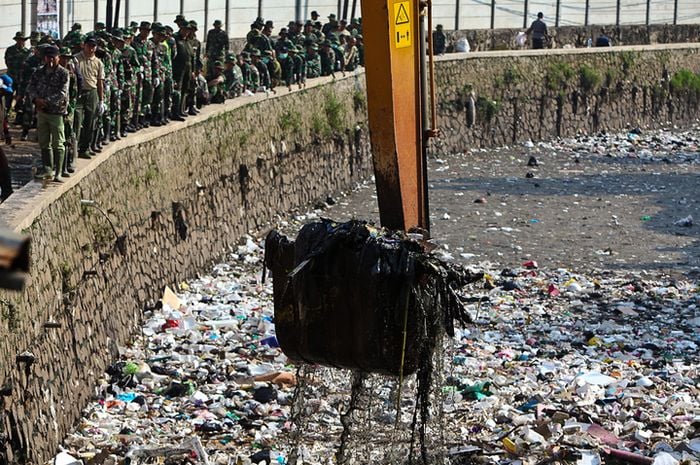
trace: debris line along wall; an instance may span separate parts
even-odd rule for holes
[[[261,231],[276,215],[326,199],[329,194],[347,189],[371,174],[367,132],[363,74],[356,74],[329,84],[234,108],[187,127],[171,129],[167,134],[111,154],[96,169],[44,209],[25,231],[33,240],[31,282],[23,294],[0,293],[0,387],[10,388],[9,396],[0,396],[0,463],[42,463],[52,458],[59,444],[93,394],[92,389],[108,364],[116,358],[118,345],[126,344],[142,320],[142,312],[159,298],[165,285],[174,285],[206,269],[250,231]],[[80,200],[94,200],[114,224],[115,233],[106,218],[93,206]],[[16,361],[16,355],[31,351],[34,361]],[[0,220],[9,207],[9,203],[0,207]]]
[[[444,134],[435,147],[436,151],[460,152],[475,148],[507,145],[532,140],[542,140],[630,128],[656,128],[670,124],[689,125],[697,119],[700,99],[700,48],[694,44],[685,46],[620,47],[605,49],[560,50],[553,53],[526,52],[522,53],[503,52],[451,55],[440,62],[437,71],[439,124]]]

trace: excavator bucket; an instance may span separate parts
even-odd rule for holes
[[[266,239],[265,265],[272,270],[277,338],[284,353],[292,360],[334,367],[400,376],[413,373],[432,352],[438,334],[444,330],[453,335],[453,320],[466,320],[456,289],[479,277],[447,265],[424,252],[422,244],[400,233],[379,229],[358,221],[338,224],[328,220],[304,226],[294,243],[273,230]]]

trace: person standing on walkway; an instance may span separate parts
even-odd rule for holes
[[[69,91],[69,72],[59,64],[59,48],[53,45],[44,48],[43,56],[44,65],[37,70],[33,75],[27,89],[28,98],[34,103],[37,114],[37,131],[42,159],[42,168],[38,173],[38,177],[45,179],[53,178],[55,182],[62,182],[60,178],[63,166],[65,147],[64,123],[63,119],[68,109]]]
[[[105,110],[103,98],[105,73],[103,63],[95,55],[98,41],[93,37],[89,37],[84,40],[82,51],[77,55],[78,69],[82,78],[82,82],[75,112],[75,130],[78,143],[78,158],[90,159],[95,153],[89,149],[97,119]]]
[[[532,49],[541,49],[545,48],[545,44],[548,39],[547,27],[543,20],[543,14],[544,13],[540,12],[537,14],[537,18],[526,31],[526,35],[530,36],[532,33]]]
[[[18,30],[13,39],[16,43],[6,49],[4,57],[7,69],[7,73],[12,79],[16,87],[21,79],[21,73],[24,62],[32,52],[25,45],[28,38],[19,31]],[[7,112],[10,112],[13,97],[11,93],[5,96],[5,107]],[[21,107],[21,102],[17,102]]]
[[[227,34],[223,28],[223,23],[219,20],[215,20],[213,24],[213,29],[209,30],[207,34],[205,56],[207,64],[207,78],[209,78],[215,69],[214,65],[216,61],[223,61],[229,49],[229,39]]]

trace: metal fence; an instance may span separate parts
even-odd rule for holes
[[[361,16],[361,0],[0,0],[0,68],[4,67],[3,59],[4,47],[12,44],[12,37],[16,31],[43,30],[57,37],[64,35],[74,22],[82,23],[89,30],[96,21],[105,21],[108,2],[120,4],[118,19],[120,26],[131,21],[156,20],[170,24],[178,13],[200,23],[200,38],[215,19],[223,20],[230,37],[244,37],[255,17],[260,16],[274,21],[278,29],[291,20],[306,20],[312,10],[317,10],[324,20],[330,12],[348,20]],[[433,0],[434,23],[443,24],[446,30],[465,29],[514,28],[526,27],[536,16],[537,12],[543,12],[548,25],[559,26],[604,24],[609,25],[678,24],[696,23],[700,18],[700,1],[696,0]]]
[[[446,29],[486,29],[527,27],[531,21],[535,19],[538,12],[543,12],[547,24],[555,26],[626,25],[675,24],[689,24],[698,22],[700,18],[700,2],[695,0],[560,0],[435,0],[434,4],[434,21],[443,24]]]

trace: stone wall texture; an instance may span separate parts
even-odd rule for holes
[[[0,293],[0,389],[8,388],[0,400],[0,463],[42,463],[51,458],[90,397],[96,380],[141,323],[143,310],[158,299],[164,287],[194,276],[222,256],[248,232],[262,230],[279,214],[325,199],[329,194],[346,189],[371,174],[363,74],[358,73],[339,80],[326,80],[311,88],[246,104],[229,104],[193,124],[160,128],[142,141],[102,155],[99,164],[48,200],[41,191],[31,214],[16,220],[17,206],[29,189],[40,190],[33,182],[0,207],[0,220],[32,236],[32,271],[27,289],[21,293]],[[625,127],[629,124],[652,128],[667,122],[686,124],[696,118],[698,96],[689,89],[672,89],[668,81],[679,69],[700,70],[697,46],[686,48],[545,54],[470,54],[445,58],[437,63],[438,107],[443,135],[432,150],[452,151]],[[16,356],[28,349],[35,357],[34,363],[17,362]],[[96,207],[81,204],[81,199],[93,199],[112,222],[115,230]]]
[[[697,120],[698,94],[691,86],[674,86],[670,84],[677,72],[684,70],[695,73],[700,71],[700,49],[694,45],[670,49],[662,47],[645,48],[641,47],[611,48],[604,52],[595,49],[563,50],[547,54],[531,52],[527,55],[497,52],[448,56],[438,63],[437,82],[437,102],[440,127],[444,135],[435,144],[438,151],[460,152],[468,149],[512,144],[530,140],[544,140],[573,135],[637,127],[659,127],[666,124],[688,125]]]

